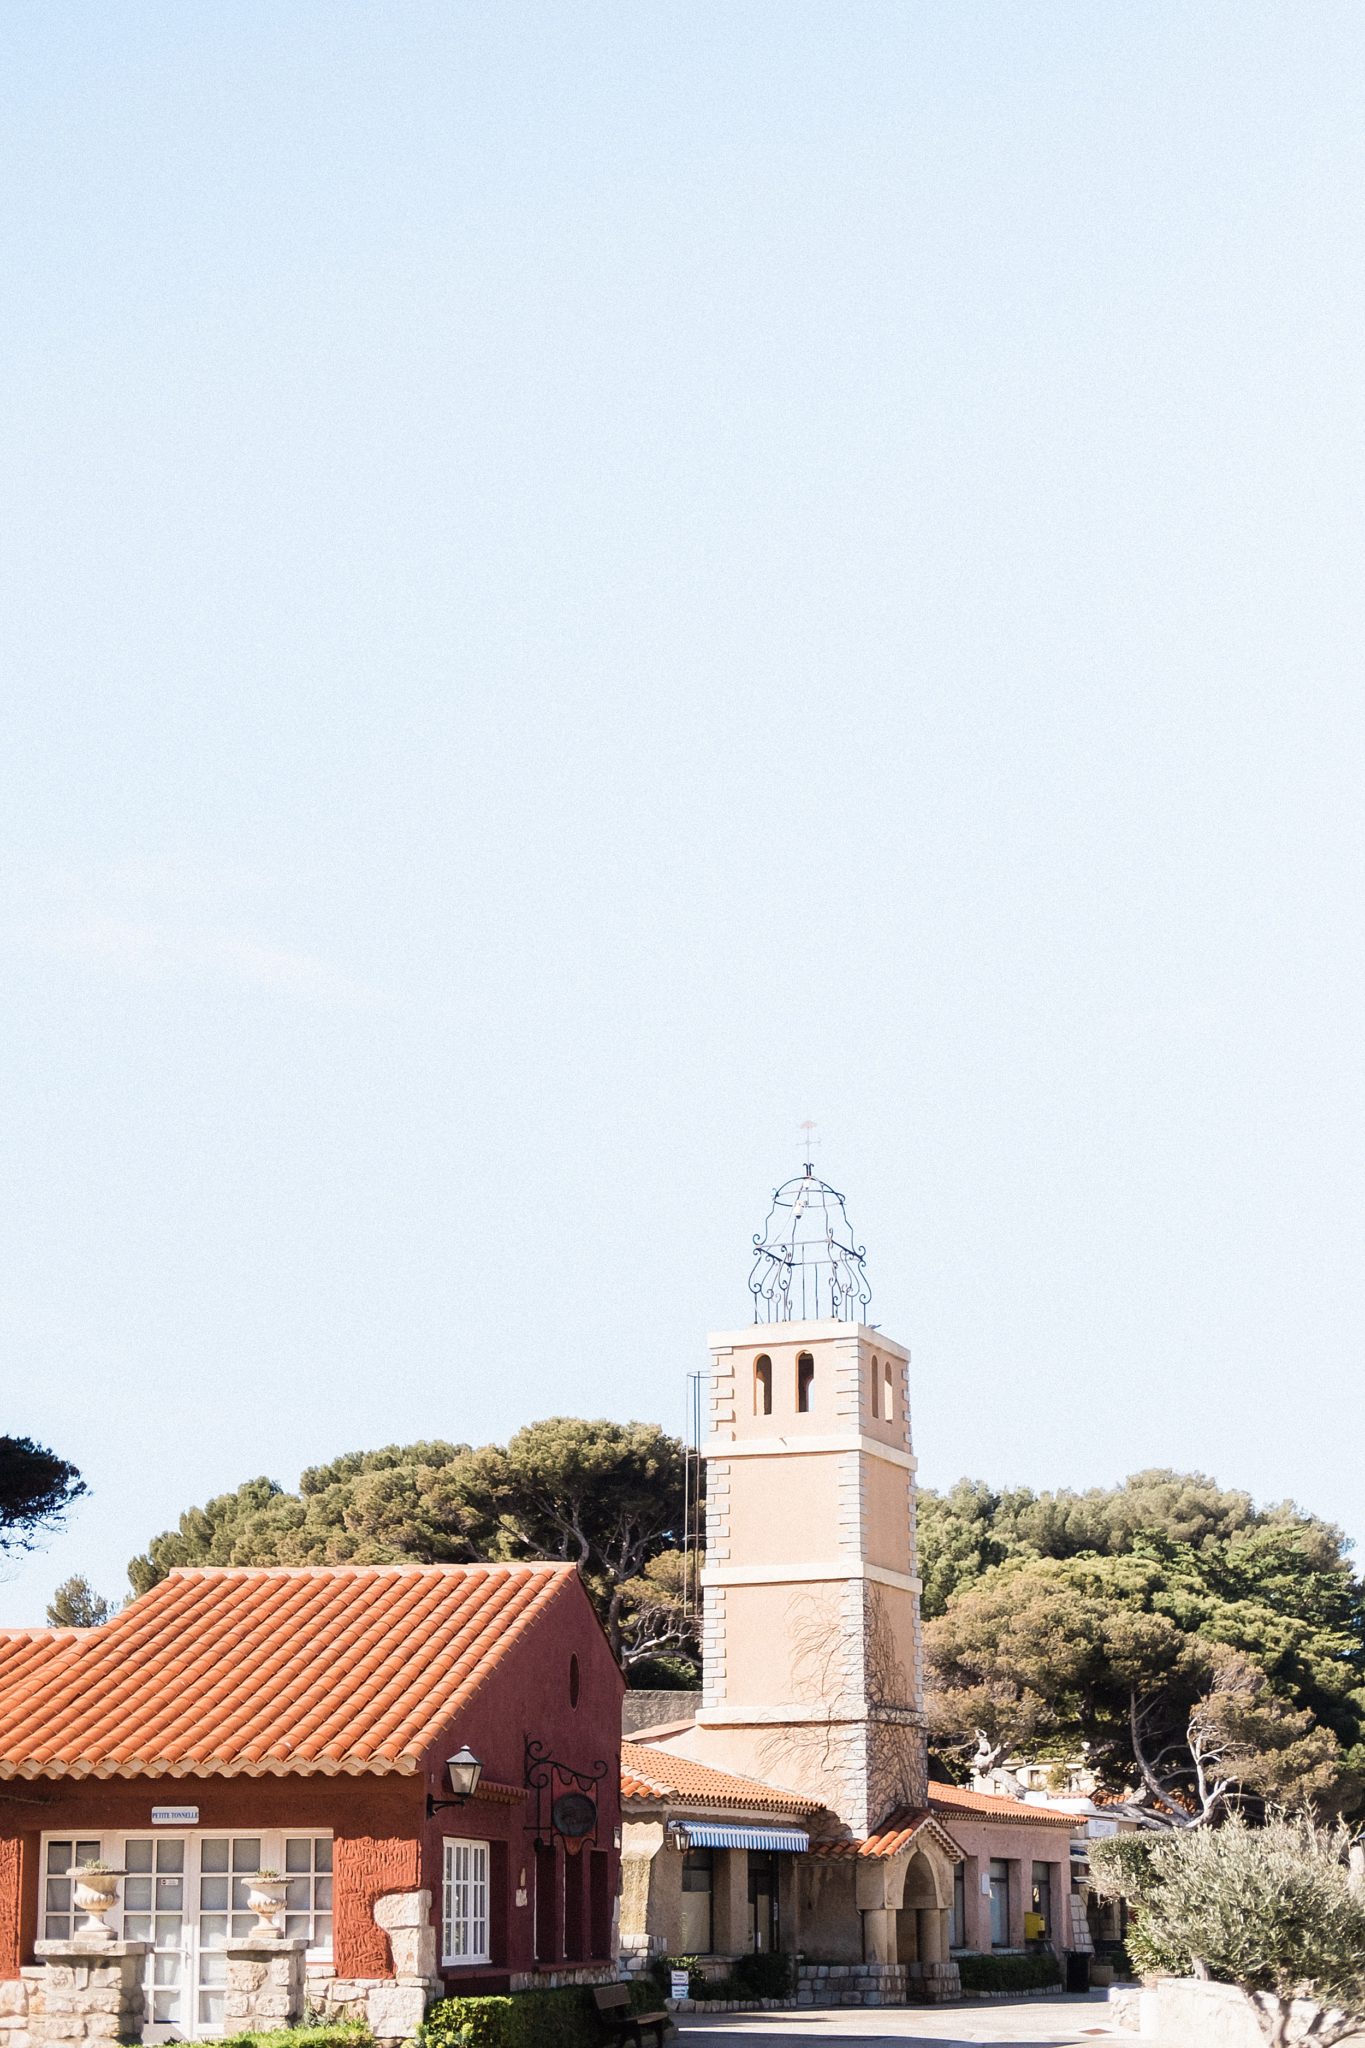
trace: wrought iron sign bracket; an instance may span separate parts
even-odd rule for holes
[[[524,1752],[524,1784],[535,1793],[535,1819],[527,1824],[527,1832],[533,1832],[539,1846],[558,1836],[564,1840],[569,1853],[577,1853],[590,1841],[597,1844],[599,1815],[597,1789],[608,1774],[609,1764],[600,1759],[585,1771],[552,1758],[543,1742],[527,1737]]]

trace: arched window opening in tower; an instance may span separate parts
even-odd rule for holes
[[[885,1387],[884,1410],[885,1419],[891,1421],[895,1419],[894,1385],[892,1364],[888,1361],[885,1366]]]
[[[755,1360],[754,1373],[754,1414],[759,1415],[769,1415],[772,1411],[772,1364],[768,1355],[761,1355]]]
[[[871,1415],[873,1419],[879,1419],[879,1395],[881,1375],[881,1367],[879,1361],[874,1357],[871,1363]]]
[[[798,1355],[796,1370],[797,1412],[808,1413],[811,1407],[811,1395],[815,1372],[814,1360],[810,1353],[804,1351]]]

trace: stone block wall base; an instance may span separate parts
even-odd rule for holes
[[[341,1979],[329,1974],[324,1977],[315,1972],[307,1979],[310,2004],[327,2020],[343,2020],[365,2023],[367,1998],[371,1990],[382,1988],[392,1980],[385,1979]]]
[[[929,2004],[953,2003],[961,2001],[962,1991],[958,1967],[955,1961],[941,1962],[920,1962],[907,1964],[907,1996],[910,2002]]]
[[[304,2002],[304,1940],[255,1935],[227,1947],[227,1971],[224,2011],[228,2032],[265,2031],[293,2023],[302,2017]]]
[[[801,2007],[880,2006],[903,2005],[907,2002],[906,1965],[865,1962],[854,1964],[803,1964],[798,1967],[796,2002]]]
[[[618,1973],[615,1964],[603,1962],[589,1965],[564,1965],[558,1968],[540,1969],[533,1972],[513,1972],[510,1978],[511,1991],[555,1989],[575,1985],[590,1986],[618,1982]]]
[[[674,1999],[670,1997],[662,2001],[670,2012],[723,2013],[757,2011],[789,2011],[795,2008],[797,2001],[793,1999],[715,2000]]]
[[[429,2003],[443,1994],[440,1980],[389,1978],[347,1979],[332,1977],[324,1979],[314,1976],[308,1984],[310,2003],[325,2019],[353,2021],[365,2024],[381,2043],[394,2043],[411,2040],[420,2026]]]
[[[366,1994],[364,2013],[368,2026],[379,2043],[410,2040],[422,2025],[427,2005],[435,1992],[428,1982],[409,1982],[394,1980],[376,1986]]]
[[[142,1980],[146,1943],[46,1941],[34,1944],[41,1967],[23,1974],[27,1987],[27,2036],[32,2048],[47,2048],[47,2044],[61,2043],[63,2048],[75,2048],[78,2043],[109,2043],[140,2038],[146,2013]]]
[[[1264,2037],[1251,2001],[1233,1986],[1207,1980],[1164,1978],[1143,1987],[1138,2001],[1141,2035],[1181,2043],[1181,2048],[1263,2048]],[[1317,2038],[1313,2030],[1321,2025],[1322,2009],[1308,2000],[1293,2001],[1287,2039],[1293,2044]],[[1344,2043],[1365,2044],[1365,2028],[1341,2037]]]
[[[435,1980],[437,1973],[437,1936],[432,1920],[432,1898],[429,1890],[419,1889],[414,1891],[386,1894],[375,1900],[372,1910],[375,1923],[384,1930],[389,1942],[394,1974],[400,1980]]]

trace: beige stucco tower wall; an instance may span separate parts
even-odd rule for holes
[[[836,1813],[856,1837],[868,1833],[896,1804],[924,1804],[926,1768],[922,1717],[908,1352],[871,1327],[839,1321],[767,1323],[713,1336],[706,1460],[707,1508],[703,1619],[703,1701],[694,1726],[665,1739],[668,1746],[717,1766],[811,1793]]]

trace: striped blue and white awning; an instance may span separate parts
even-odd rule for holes
[[[805,1830],[724,1825],[688,1821],[671,1823],[670,1835],[678,1848],[726,1848],[803,1853],[809,1849],[809,1835]]]

